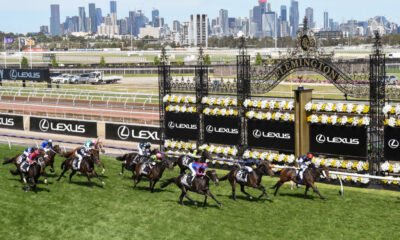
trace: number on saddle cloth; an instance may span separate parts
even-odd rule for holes
[[[244,169],[240,169],[237,173],[236,175],[236,179],[239,181],[243,182],[247,182],[249,173],[248,172],[248,171]]]
[[[146,175],[150,174],[150,169],[151,171],[149,164],[150,163],[146,163],[142,164],[142,165],[140,170],[141,174],[145,174]]]
[[[189,167],[189,164],[193,162],[193,158],[187,155],[185,155],[182,160],[182,164],[187,167]]]
[[[18,157],[18,158],[16,163],[19,164],[21,164],[23,160],[27,159],[23,157],[25,156],[22,154]]]
[[[20,166],[20,170],[25,173],[27,173],[29,171],[30,165],[28,161],[24,161]]]
[[[81,165],[81,161],[77,158],[76,157],[73,161],[73,170],[80,170]]]
[[[191,187],[192,183],[192,182],[194,179],[194,177],[189,173],[186,174],[185,173],[181,179],[181,183],[186,186],[189,187]]]
[[[299,168],[301,169],[296,169],[296,178],[299,182],[300,180],[300,183],[303,183],[303,176],[305,169],[306,168]]]

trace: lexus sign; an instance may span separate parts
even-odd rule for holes
[[[167,112],[165,118],[165,130],[167,139],[173,139],[186,141],[189,140],[197,140],[199,135],[199,127],[200,123],[199,118],[199,114],[195,113],[183,113]]]
[[[19,80],[38,81],[49,81],[50,77],[49,73],[49,69],[0,69],[0,79],[11,80]]]
[[[281,151],[294,152],[294,122],[289,122],[271,121],[265,120],[252,119],[247,121],[247,131],[248,133],[247,138],[249,147],[261,148]]]
[[[97,126],[96,122],[92,122],[75,120],[56,119],[50,118],[46,118],[30,117],[30,130],[33,131],[45,133],[50,133],[68,135],[74,136],[91,137],[97,137]]]
[[[143,142],[160,143],[160,128],[156,127],[136,125],[126,125],[120,124],[106,123],[106,139],[125,141],[138,142]]]
[[[0,114],[0,128],[4,128],[20,130],[24,130],[23,120],[23,116],[15,115]]]
[[[384,150],[384,155],[386,160],[391,160],[400,161],[400,128],[396,127],[397,128],[393,128],[389,126],[386,126],[384,130],[384,143],[385,141]]]
[[[240,118],[236,117],[231,117],[209,116],[205,115],[204,118],[204,138],[205,142],[210,143],[214,143],[228,145],[236,145],[240,143],[241,137],[240,139],[241,133],[241,127],[240,129],[241,123]]]
[[[311,124],[310,129],[310,148],[311,152],[324,154],[337,155],[341,155],[355,157],[367,157],[367,129],[363,127],[333,126],[329,125]]]

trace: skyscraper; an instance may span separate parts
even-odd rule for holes
[[[92,33],[96,33],[97,32],[97,28],[98,24],[97,23],[96,12],[96,8],[94,3],[89,3],[89,10],[90,26],[90,30]]]
[[[101,8],[96,8],[96,22],[97,26],[100,26],[101,25],[103,21],[102,12]]]
[[[286,5],[282,5],[280,9],[281,11],[280,20],[283,21],[287,21],[287,7]]]
[[[50,34],[54,36],[55,35],[61,35],[60,20],[60,11],[58,3],[53,5],[50,5],[51,10],[50,25]]]
[[[87,32],[86,23],[86,18],[85,7],[79,7],[79,32]]]
[[[152,12],[152,23],[154,27],[155,24],[156,18],[159,18],[159,10],[157,9],[153,9]],[[160,25],[159,21],[157,24],[156,22],[156,24]]]
[[[189,30],[189,45],[194,46],[203,46],[208,47],[208,18],[206,14],[198,14],[194,15],[191,15],[190,19]]]
[[[117,13],[117,2],[115,1],[110,1],[110,13]]]
[[[291,34],[293,38],[296,38],[297,30],[298,30],[299,20],[299,10],[298,1],[293,0],[291,1],[290,12],[290,25],[292,29]]]
[[[329,21],[328,12],[326,11],[324,11],[324,30],[327,31],[329,30]]]
[[[313,28],[314,26],[314,21],[313,8],[309,7],[310,8],[306,8],[305,12],[307,13],[305,13],[307,20],[308,18],[308,26],[309,28]]]
[[[228,18],[228,10],[222,9],[219,12],[219,19],[218,17],[220,28],[221,26],[222,34],[224,35],[228,35],[229,31]]]
[[[276,37],[277,20],[276,13],[271,11],[272,12],[267,12],[264,14],[263,15],[263,19],[262,30],[265,37]]]
[[[174,20],[173,23],[173,31],[176,32],[180,32],[180,22],[178,20]]]

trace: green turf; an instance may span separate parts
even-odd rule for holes
[[[173,184],[160,191],[158,183],[154,194],[149,193],[147,181],[141,182],[137,189],[133,190],[129,172],[122,177],[119,174],[121,164],[112,158],[103,157],[107,169],[104,179],[106,184],[103,188],[97,179],[92,179],[96,185],[93,189],[89,188],[85,177],[74,176],[72,185],[64,178],[59,182],[55,182],[55,176],[51,176],[49,186],[39,184],[37,193],[23,191],[18,176],[13,176],[7,171],[12,165],[0,166],[0,239],[399,239],[400,202],[395,198],[400,194],[396,192],[346,188],[344,197],[338,196],[338,186],[316,184],[322,193],[329,199],[325,202],[319,199],[314,193],[310,193],[310,199],[304,200],[302,196],[304,188],[292,192],[287,184],[282,187],[277,197],[272,197],[272,190],[267,190],[274,202],[246,199],[242,193],[238,193],[238,203],[230,199],[231,189],[228,182],[222,182],[220,186],[211,185],[211,192],[225,205],[220,209],[213,200],[209,199],[209,205],[205,208],[190,205],[182,206],[178,204],[179,191]],[[20,147],[14,147],[9,151],[8,146],[0,145],[1,157],[14,155],[24,149]],[[263,181],[264,186],[270,187],[276,180],[266,177]],[[177,169],[173,171],[166,171],[163,179],[178,175]],[[195,200],[202,201],[203,197],[193,193],[189,193]],[[56,160],[56,174],[60,173],[60,159]],[[259,195],[258,190],[248,190],[253,195]],[[222,176],[227,172],[219,170],[219,175]]]

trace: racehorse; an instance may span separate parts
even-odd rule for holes
[[[182,155],[184,156],[180,156],[176,162],[174,162],[174,166],[178,165],[180,168],[180,174],[186,173],[184,172],[186,171],[184,170],[189,169],[189,164],[193,162],[194,161],[193,158],[187,155]],[[198,162],[203,163],[205,163],[207,159],[212,159],[212,157],[208,151],[204,150]]]
[[[213,171],[207,171],[204,177],[195,177],[192,181],[192,183],[190,187],[183,183],[182,178],[187,174],[182,174],[178,177],[169,179],[162,183],[161,188],[166,188],[169,184],[174,183],[180,188],[182,192],[179,198],[180,200],[180,204],[184,205],[183,198],[185,197],[189,200],[195,205],[198,203],[193,200],[187,195],[187,191],[191,191],[199,194],[204,195],[205,198],[203,203],[203,207],[206,206],[207,201],[207,197],[209,196],[216,201],[221,208],[223,206],[213,195],[210,191],[209,184],[210,178],[214,182],[217,187],[219,184],[219,180],[216,171],[212,170]]]
[[[81,147],[82,146],[78,147],[77,147],[71,151],[67,152],[65,152],[61,155],[67,159],[73,157],[77,157],[77,153],[76,153]],[[99,151],[96,153],[99,155],[100,151],[101,153],[105,153],[105,150],[102,142],[98,139],[96,142],[96,143],[93,148]],[[100,159],[98,155],[98,157],[96,161],[96,165],[98,166],[102,166],[102,173],[100,174],[104,174],[105,172],[105,167],[103,163],[98,159]]]
[[[242,169],[235,169],[231,171],[225,176],[218,180],[221,181],[229,180],[232,187],[232,195],[234,200],[237,201],[236,196],[236,183],[240,184],[241,188],[241,192],[242,192],[251,199],[253,199],[253,197],[245,191],[245,186],[246,186],[258,189],[263,193],[257,198],[261,199],[260,198],[265,195],[266,199],[270,201],[270,199],[266,192],[264,187],[261,184],[262,176],[265,175],[273,176],[273,173],[268,162],[266,161],[260,161],[256,169],[247,175],[247,179],[241,179],[237,177],[239,172]]]
[[[151,158],[146,156],[140,156],[139,153],[128,153],[118,157],[115,159],[119,161],[125,161],[122,163],[120,175],[122,175],[124,171],[124,167],[127,170],[132,171],[133,176],[134,175],[135,169],[137,164],[141,162],[146,162],[151,160]],[[150,152],[150,156],[156,154],[158,150],[154,149]]]
[[[29,167],[28,172],[22,174],[24,175],[23,179],[23,182],[26,182],[28,186],[25,190],[27,192],[30,190],[34,190],[36,187],[36,185],[41,174],[44,174],[45,178],[45,182],[47,185],[47,177],[45,171],[41,171],[43,170],[42,165],[44,164],[43,159],[43,155],[38,158],[38,161],[33,162],[31,166]]]
[[[75,159],[76,158],[70,158],[66,160],[61,164],[61,168],[63,171],[56,181],[60,181],[61,177],[70,169],[72,170],[71,174],[69,176],[69,183],[71,183],[72,176],[78,171],[86,175],[91,188],[92,186],[93,188],[93,184],[90,179],[90,174],[92,174],[98,178],[101,182],[104,186],[105,185],[104,181],[98,175],[95,170],[94,167],[95,162],[98,161],[98,150],[94,149],[91,149],[90,152],[91,152],[90,156],[86,156],[82,159],[79,170],[74,170],[73,167],[73,163]]]
[[[135,188],[137,184],[141,181],[141,177],[144,176],[148,178],[149,178],[150,186],[150,190],[152,194],[154,192],[154,188],[156,184],[161,178],[164,171],[167,167],[171,170],[173,169],[173,164],[169,159],[164,156],[161,162],[157,162],[151,169],[151,170],[146,172],[142,171],[147,167],[148,168],[147,162],[137,163],[135,171],[136,175],[134,175],[134,184],[133,188]]]
[[[10,163],[14,163],[16,167],[16,170],[9,169],[10,173],[13,175],[20,175],[21,181],[22,184],[26,183],[26,178],[23,177],[24,174],[23,173],[20,168],[23,161],[22,160],[22,154],[19,154],[12,158],[4,158],[3,165],[5,165]],[[47,184],[47,175],[45,171],[45,168],[46,164],[43,156],[44,156],[45,153],[41,150],[40,151],[40,155],[36,159],[40,158],[41,169],[40,173],[45,177],[44,183]],[[23,160],[26,161],[26,160],[27,159]]]
[[[270,189],[276,189],[274,193],[275,197],[279,189],[284,183],[288,181],[292,181],[296,183],[296,184],[304,184],[306,187],[304,194],[304,198],[307,198],[307,193],[310,187],[319,195],[322,200],[327,200],[326,198],[322,196],[316,187],[314,183],[316,179],[322,175],[328,179],[329,180],[330,178],[329,171],[327,167],[321,167],[317,168],[312,164],[308,166],[308,167],[303,173],[303,179],[302,183],[296,178],[296,173],[295,169],[291,168],[286,168],[281,171],[280,176],[280,180]]]
[[[55,145],[52,150],[51,148],[48,154],[44,156],[44,165],[45,163],[43,170],[48,166],[50,166],[50,172],[55,172],[54,167],[55,156],[58,154],[62,154],[61,147],[60,149],[59,145]]]

